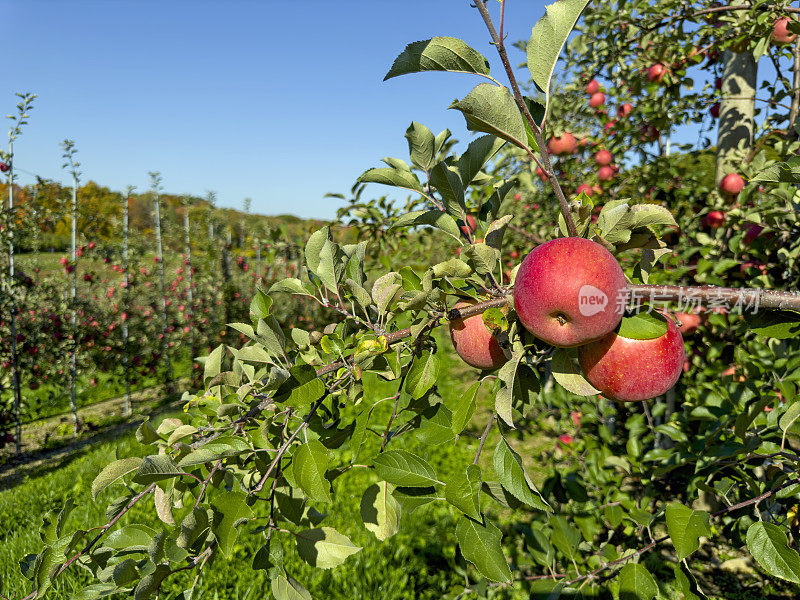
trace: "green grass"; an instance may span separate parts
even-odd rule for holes
[[[335,479],[335,503],[316,507],[328,515],[323,524],[338,529],[363,549],[338,568],[329,571],[313,570],[296,555],[290,535],[280,536],[285,552],[286,570],[306,586],[314,598],[337,599],[437,599],[464,584],[463,559],[456,562],[455,520],[457,511],[442,502],[424,506],[410,515],[403,514],[400,533],[384,542],[379,541],[362,526],[359,510],[361,495],[377,478],[371,470],[354,468]],[[0,493],[0,574],[7,597],[19,597],[29,593],[29,582],[20,575],[18,563],[27,554],[41,549],[38,531],[43,513],[60,508],[67,496],[75,498],[80,505],[69,519],[68,528],[90,528],[105,523],[105,507],[122,489],[116,486],[102,493],[97,504],[91,502],[89,492],[94,476],[119,452],[120,457],[147,454],[147,449],[138,445],[131,434],[116,442],[103,444],[42,468],[14,488]],[[204,570],[196,598],[271,598],[266,572],[250,570],[252,558],[263,543],[263,536],[246,527],[242,530],[230,562],[221,556]],[[391,445],[424,454],[443,478],[471,463],[478,445],[475,437],[464,436],[455,444],[444,444],[425,451],[412,433],[395,438]],[[457,401],[466,389],[464,374],[469,371],[449,350],[441,351],[442,373],[438,386],[446,401]],[[74,568],[57,580],[50,598],[68,598],[89,583],[88,576]],[[158,526],[150,498],[143,507],[136,507],[122,521]],[[162,598],[172,598],[193,579],[193,574],[181,573],[173,577],[163,590]],[[394,387],[390,383],[367,380],[364,392],[376,399],[394,394]],[[482,405],[474,421],[478,427],[485,422],[488,407]],[[491,461],[492,442],[491,438],[481,462]],[[373,435],[364,453],[374,452],[378,439]],[[259,503],[255,509],[263,513],[266,508]],[[384,402],[385,410],[391,411],[390,402]]]

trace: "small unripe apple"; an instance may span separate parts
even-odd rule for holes
[[[587,380],[607,398],[621,402],[647,400],[663,394],[673,387],[681,375],[685,359],[685,354],[682,336],[672,319],[667,319],[667,332],[658,338],[645,340],[626,338],[613,332],[601,339],[580,347],[578,351],[580,365]]]
[[[596,93],[592,94],[589,101],[589,105],[594,108],[602,106],[605,102],[605,96],[601,91]]]
[[[715,119],[719,118],[720,110],[720,102],[715,102],[710,108],[709,112],[711,116]]]
[[[591,96],[599,91],[600,87],[598,82],[594,78],[586,85],[586,91],[587,95]]]
[[[456,319],[450,322],[450,333],[453,344],[458,355],[469,365],[479,369],[495,369],[503,365],[508,360],[495,336],[486,328],[481,313],[465,319]],[[453,308],[462,309],[472,305],[476,302],[464,301],[456,304]]]
[[[723,193],[733,196],[738,195],[744,187],[744,181],[740,175],[736,173],[729,173],[720,181],[720,188]]]
[[[708,213],[703,219],[702,224],[707,227],[714,229],[719,228],[724,223],[725,217],[725,213],[721,211],[716,210]]]
[[[609,181],[614,178],[615,173],[614,169],[610,166],[602,166],[598,171],[598,179],[601,181]]]
[[[557,155],[574,154],[577,150],[577,140],[570,132],[565,132],[559,137],[552,137],[548,143],[548,148],[550,152]]]
[[[666,67],[662,63],[658,63],[653,65],[648,69],[647,76],[649,81],[654,82],[661,82],[663,79],[667,71]]]
[[[778,44],[786,44],[791,43],[795,40],[797,36],[788,30],[789,18],[785,17],[776,20],[773,26],[772,41]]]
[[[618,325],[622,317],[623,303],[619,299],[627,293],[627,283],[621,267],[612,254],[600,244],[583,238],[570,237],[556,239],[537,246],[524,259],[517,273],[515,282],[514,303],[519,320],[525,328],[538,338],[556,347],[574,347],[605,336]]]
[[[626,103],[618,107],[617,111],[617,115],[621,118],[625,117],[632,112],[633,108],[632,104]]]
[[[607,150],[604,149],[599,151],[595,155],[595,160],[598,165],[605,166],[609,165],[612,161],[612,154]]]

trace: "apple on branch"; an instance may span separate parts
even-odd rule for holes
[[[618,299],[626,294],[627,284],[622,268],[612,254],[597,242],[577,237],[556,239],[537,246],[523,260],[515,279],[514,304],[519,320],[525,328],[538,338],[556,347],[574,347],[605,336],[618,325],[622,317],[622,304]]]
[[[682,335],[673,320],[651,312],[648,317],[666,321],[667,331],[658,337],[650,339],[635,339],[624,336],[624,328],[609,334],[601,339],[582,346],[578,350],[579,362],[587,381],[609,399],[622,402],[647,400],[665,393],[675,385],[683,370],[685,359],[685,353]]]

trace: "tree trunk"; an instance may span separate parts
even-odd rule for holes
[[[79,423],[77,411],[76,396],[77,368],[77,353],[78,349],[77,328],[77,267],[76,262],[77,256],[76,252],[77,236],[77,193],[78,181],[77,174],[73,172],[71,240],[71,264],[72,268],[70,292],[71,304],[71,321],[73,340],[70,361],[70,408],[73,420],[74,433],[77,434],[79,429]]]
[[[21,451],[21,387],[17,339],[16,318],[18,310],[16,304],[15,289],[14,232],[15,219],[13,213],[14,204],[13,185],[13,143],[9,142],[9,167],[8,176],[9,198],[9,211],[10,215],[9,226],[9,281],[8,286],[11,305],[10,325],[11,333],[12,367],[12,377],[13,409],[15,425],[15,451],[18,455]]]
[[[123,284],[124,288],[123,297],[123,311],[129,316],[129,292],[128,288],[129,282],[129,259],[128,255],[129,247],[129,210],[130,192],[129,190],[124,199],[123,212]],[[128,331],[127,317],[122,324],[123,352],[123,359],[125,386],[125,397],[123,407],[123,415],[127,417],[132,414],[131,397],[130,368],[129,363],[128,340],[129,331]]]
[[[743,158],[753,145],[755,108],[755,99],[757,80],[757,64],[751,53],[735,53],[729,50],[724,53],[724,65],[722,81],[722,99],[720,105],[716,162],[716,185],[729,173],[738,172]]]

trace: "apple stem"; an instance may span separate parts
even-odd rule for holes
[[[553,170],[548,154],[541,127],[536,122],[529,110],[522,95],[506,51],[503,39],[496,30],[484,0],[475,0],[475,5],[479,11],[484,21],[499,55],[507,75],[514,96],[515,102],[533,132],[541,157],[541,165],[558,200],[570,237],[580,237],[573,219],[564,193]],[[505,7],[505,0],[503,6],[503,11]],[[536,160],[536,156],[531,155]]]

